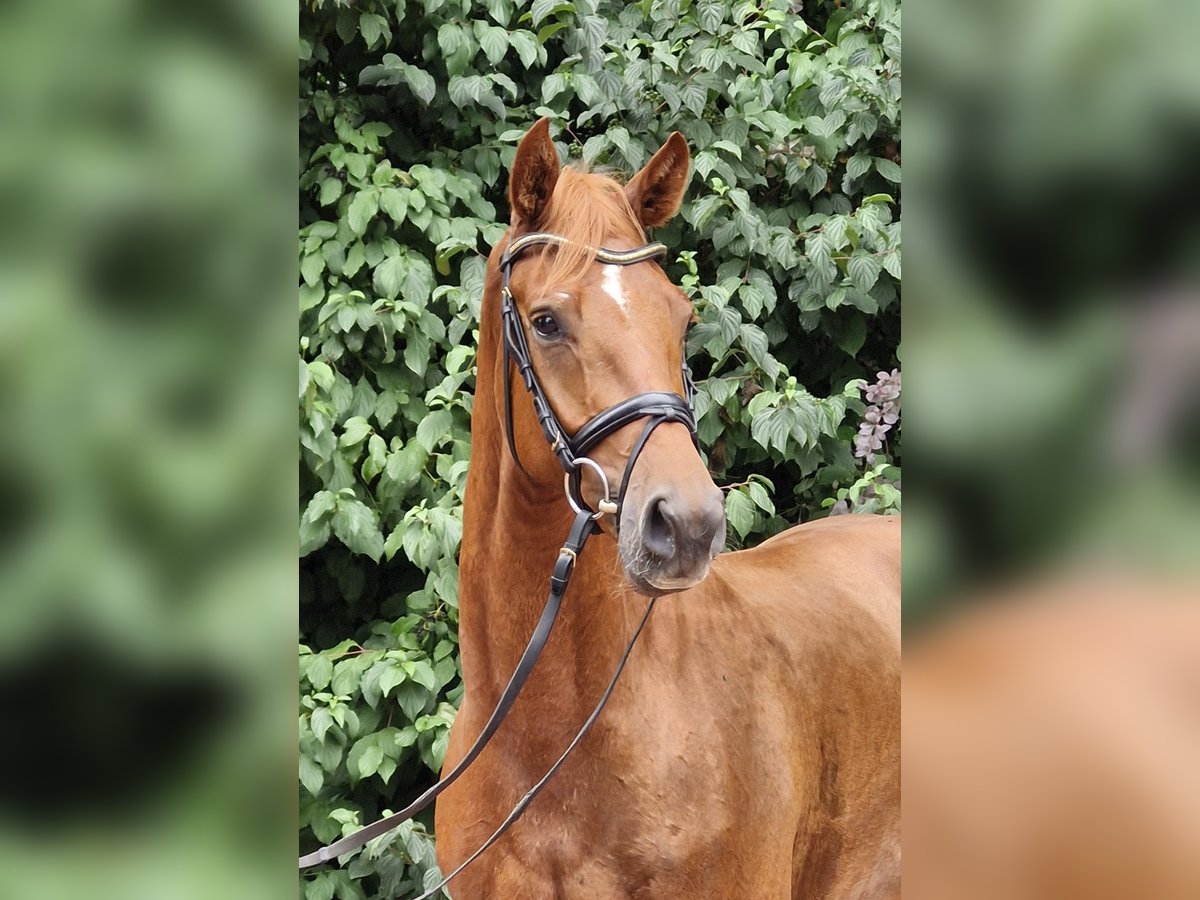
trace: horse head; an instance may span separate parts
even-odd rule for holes
[[[647,429],[647,413],[609,431],[586,452],[605,476],[589,465],[579,467],[579,495],[593,509],[619,510],[600,524],[617,537],[621,563],[629,583],[642,594],[657,595],[690,588],[702,580],[725,541],[723,500],[693,442],[693,431],[671,409],[686,411],[687,379],[684,367],[684,337],[694,311],[686,295],[670,281],[651,253],[618,263],[621,252],[648,248],[645,230],[664,224],[677,213],[688,178],[689,152],[683,136],[674,132],[640,172],[623,185],[608,176],[562,167],[544,118],[521,140],[511,169],[509,248],[525,236],[543,234],[557,239],[532,245],[509,263],[507,287],[537,381],[564,435],[572,438],[626,401],[648,394],[667,401],[666,420]],[[534,404],[515,404],[515,448],[532,478],[538,481],[562,478],[537,426]]]

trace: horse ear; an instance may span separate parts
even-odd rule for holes
[[[643,225],[647,227],[656,227],[670,220],[679,209],[687,182],[690,156],[686,141],[679,132],[673,132],[642,170],[629,181],[625,188],[627,199]]]
[[[518,146],[511,170],[509,189],[511,220],[513,226],[521,225],[531,228],[538,227],[559,176],[560,166],[557,151],[549,135],[549,118],[541,118],[525,135]]]

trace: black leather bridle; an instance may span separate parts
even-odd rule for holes
[[[588,507],[580,494],[580,471],[585,465],[597,473],[605,489],[596,516],[611,512],[619,523],[620,510],[633,468],[652,431],[664,422],[679,422],[687,427],[694,443],[698,442],[693,404],[694,386],[685,360],[682,365],[683,395],[659,391],[642,393],[623,400],[592,417],[572,436],[568,436],[553,410],[534,369],[527,340],[510,286],[512,269],[519,256],[531,247],[568,244],[562,236],[536,231],[510,241],[500,259],[505,371],[505,421],[508,446],[514,459],[521,465],[513,433],[511,384],[508,375],[511,365],[515,365],[532,399],[535,412],[545,437],[566,473],[566,488],[568,500],[577,512]],[[586,455],[606,438],[627,425],[642,419],[648,420],[628,459],[616,499],[609,495],[607,479],[600,467]],[[669,250],[664,244],[655,242],[624,252],[594,247],[595,260],[604,264],[625,266],[662,258]]]
[[[514,363],[531,397],[542,431],[563,468],[567,501],[577,514],[551,574],[549,595],[544,610],[507,686],[478,738],[452,771],[405,808],[299,859],[300,870],[349,853],[412,818],[462,775],[494,735],[528,679],[550,635],[578,557],[590,536],[598,530],[597,519],[610,513],[617,522],[634,465],[655,427],[670,421],[686,425],[694,443],[698,442],[693,404],[694,386],[685,360],[682,366],[684,395],[667,392],[646,392],[626,399],[593,416],[572,436],[568,436],[553,410],[535,372],[523,326],[510,287],[512,267],[521,253],[533,246],[558,246],[568,243],[564,237],[537,231],[512,240],[501,255],[505,415],[507,442],[515,462],[521,466],[513,431],[510,373]],[[651,599],[596,707],[559,758],[521,800],[486,842],[444,879],[416,900],[428,899],[476,859],[514,823],[569,756],[600,715],[656,603]],[[614,501],[603,468],[586,454],[619,429],[643,418],[647,421],[628,458]],[[651,243],[626,252],[594,248],[595,260],[608,265],[630,265],[660,258],[668,251],[662,243]],[[595,511],[580,496],[580,474],[584,467],[594,470],[603,488]]]

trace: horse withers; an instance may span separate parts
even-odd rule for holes
[[[891,898],[899,896],[899,522],[895,517],[844,516],[795,527],[750,550],[725,554],[723,503],[684,421],[668,418],[649,430],[639,417],[610,432],[587,453],[599,468],[580,466],[579,499],[596,509],[614,510],[578,558],[555,634],[503,726],[466,774],[439,799],[436,814],[439,865],[447,873],[475,851],[561,753],[596,704],[651,597],[661,597],[603,715],[519,822],[453,883],[455,898]],[[563,470],[518,372],[503,353],[502,293],[511,297],[542,392],[565,433],[574,436],[599,413],[648,392],[686,396],[683,337],[693,309],[652,259],[623,265],[603,261],[647,245],[645,229],[662,225],[677,212],[688,178],[689,150],[677,132],[625,186],[603,175],[562,168],[544,119],[522,139],[514,159],[509,189],[511,225],[489,258],[482,308],[472,443],[460,564],[460,641],[465,691],[444,764],[447,770],[463,755],[496,703],[540,614],[548,577],[575,515],[564,496]],[[500,262],[512,242],[535,232],[557,238],[522,251],[503,279]]]

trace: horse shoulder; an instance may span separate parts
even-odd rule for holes
[[[875,622],[884,628],[898,650],[900,635],[900,520],[899,516],[847,515],[822,519],[790,528],[751,549],[723,555],[718,561],[721,571],[741,584],[750,584],[758,595],[794,608],[802,597],[817,600],[843,609],[848,606],[865,611]]]
[[[730,618],[755,646],[756,666],[771,673],[758,682],[760,692],[769,693],[774,715],[784,734],[776,734],[779,751],[793,758],[799,795],[807,800],[796,824],[794,897],[892,897],[899,893],[899,521],[894,517],[856,515],[831,518],[795,527],[749,550],[721,555],[712,570],[714,596],[723,598]]]

